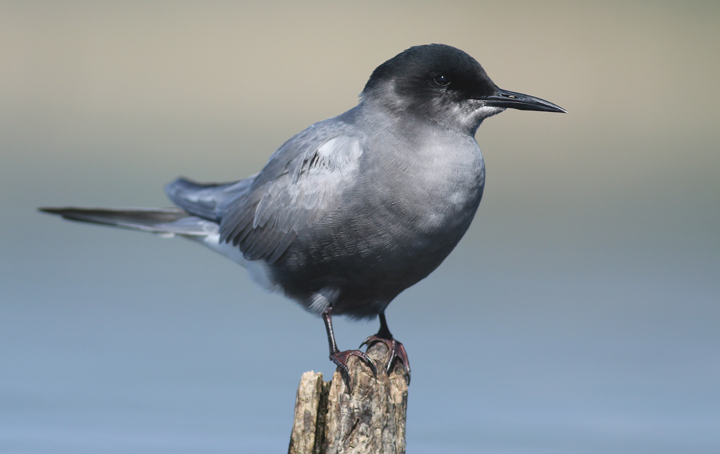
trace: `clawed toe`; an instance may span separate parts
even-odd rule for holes
[[[382,342],[387,346],[390,353],[388,360],[385,366],[386,372],[389,375],[394,365],[394,361],[397,360],[402,361],[404,370],[406,374],[408,385],[410,382],[411,372],[409,360],[404,345],[400,342],[391,338],[390,339],[374,335],[368,337],[359,347],[366,345],[369,347],[376,342]]]
[[[371,359],[369,358],[367,354],[359,350],[348,350],[346,351],[339,351],[331,353],[329,357],[340,369],[348,389],[350,389],[350,376],[347,362],[350,356],[356,356],[362,361],[371,369],[373,376],[377,376],[377,370],[375,365]]]

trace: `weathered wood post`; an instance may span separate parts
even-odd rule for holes
[[[370,369],[355,357],[351,357],[348,364],[351,388],[349,393],[340,373],[336,370],[330,383],[324,383],[322,373],[307,372],[302,375],[296,398],[294,421],[288,454],[404,454],[408,388],[405,371],[400,362],[396,361],[389,376],[384,370],[388,355],[388,348],[383,342],[376,342],[368,348],[367,353],[376,365],[378,373],[375,378]]]

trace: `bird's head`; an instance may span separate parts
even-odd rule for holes
[[[381,106],[398,115],[409,115],[436,123],[448,128],[474,134],[483,119],[501,112],[507,108],[553,112],[567,112],[559,106],[538,98],[501,89],[495,85],[478,62],[465,52],[450,46],[439,44],[413,46],[377,67],[368,81],[361,95],[363,101]]]

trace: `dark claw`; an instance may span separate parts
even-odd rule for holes
[[[386,365],[386,371],[389,375],[396,359],[402,362],[405,371],[407,375],[407,383],[410,384],[411,372],[410,365],[407,353],[402,343],[394,339],[388,339],[374,335],[369,337],[359,346],[362,347],[366,344],[368,347],[377,342],[382,342],[387,346],[390,353],[389,359]]]
[[[340,369],[343,378],[348,389],[350,392],[350,377],[347,362],[350,356],[356,356],[362,361],[371,369],[373,376],[377,377],[377,369],[373,362],[367,355],[367,354],[359,350],[348,350],[346,351],[340,351],[330,354],[329,357]]]

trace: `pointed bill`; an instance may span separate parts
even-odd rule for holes
[[[523,110],[529,110],[551,112],[567,113],[567,111],[559,106],[545,100],[525,94],[514,92],[497,88],[494,94],[480,98],[484,101],[486,106],[508,108]]]

